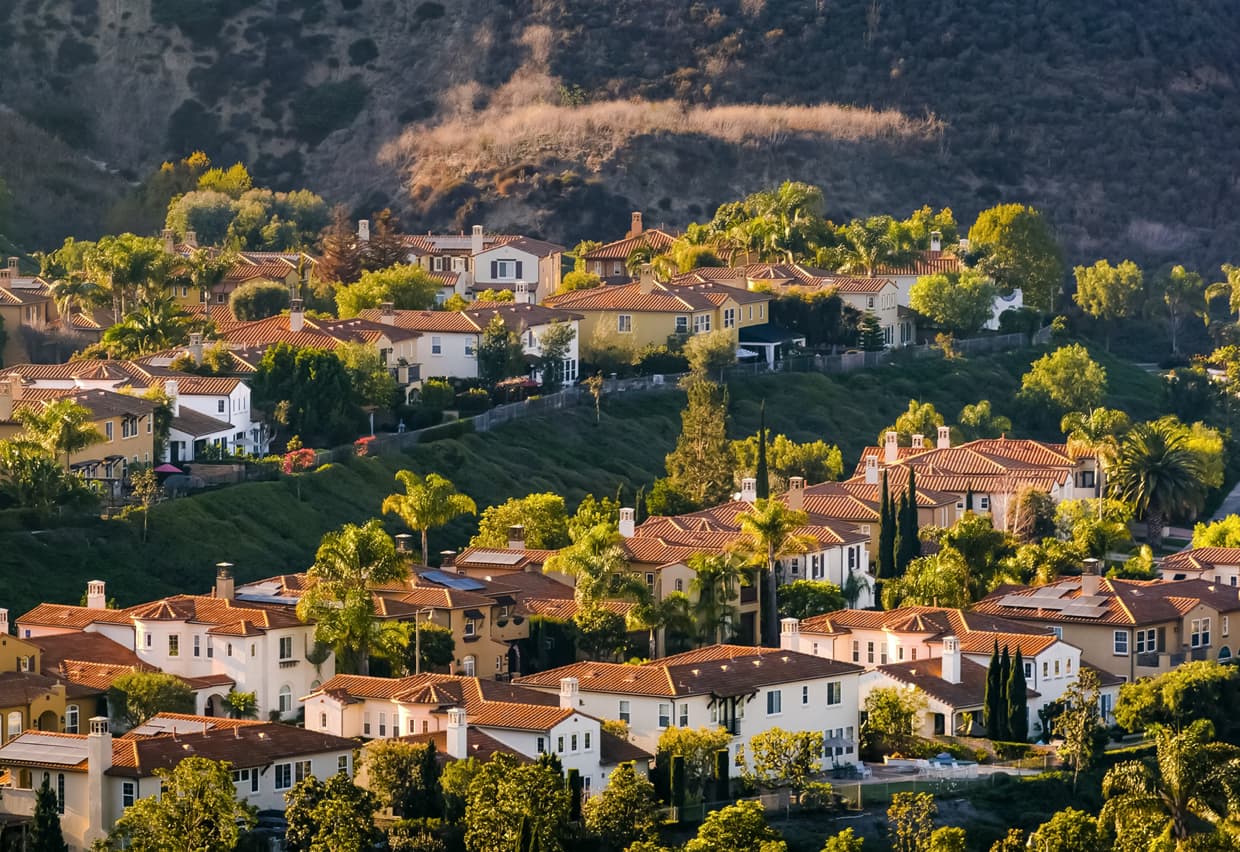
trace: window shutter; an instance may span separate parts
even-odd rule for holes
[[[493,260],[490,265],[491,269],[491,276],[492,280],[498,279],[498,262]]]
[[[1165,652],[1166,648],[1165,638],[1166,628],[1164,627],[1159,627],[1157,631],[1157,648],[1158,652]]]
[[[519,260],[515,262],[515,277],[518,279],[522,279],[522,274],[523,262]]]

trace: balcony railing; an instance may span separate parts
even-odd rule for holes
[[[295,667],[299,664],[299,660],[295,659],[283,659],[279,661],[279,668],[283,669],[287,669]]]

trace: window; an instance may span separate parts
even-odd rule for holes
[[[675,316],[675,333],[680,334],[686,334],[688,331],[688,316],[682,315]]]
[[[570,749],[572,753],[576,753],[578,750],[578,735],[573,733],[570,737]]]
[[[78,705],[68,705],[66,709],[64,732],[75,734],[79,732],[79,709]]]
[[[747,318],[752,320],[754,315],[753,310],[753,305],[749,305],[747,311]]]
[[[1063,628],[1059,626],[1053,626],[1050,628],[1052,634],[1057,638],[1062,640],[1063,636]]]
[[[689,707],[688,703],[682,703],[679,708],[679,718],[678,723],[680,727],[689,727]]]
[[[732,328],[736,326],[736,308],[725,308],[723,312],[723,328]]]
[[[777,689],[767,691],[766,695],[767,715],[779,715],[782,711],[782,691]]]
[[[144,643],[146,648],[152,648],[153,638],[152,634],[149,631],[145,633],[145,641]]]
[[[284,713],[292,712],[292,692],[290,686],[284,684],[280,689],[278,695],[278,704],[279,712]],[[381,726],[382,729],[382,714],[380,714]]]
[[[539,736],[536,740],[536,749],[538,754],[542,754],[545,753],[545,737]]]
[[[348,754],[342,754],[338,756],[338,773],[348,775],[349,773],[349,758]]]
[[[1055,677],[1059,677],[1061,673],[1061,662],[1059,659],[1055,659],[1053,662],[1054,673]]]
[[[619,720],[628,723],[631,721],[631,705],[629,700],[620,700],[619,703],[618,716]]]
[[[441,256],[436,256],[432,258],[432,267],[433,271],[444,271],[444,258]]]
[[[666,728],[671,726],[671,705],[666,703],[660,703],[658,706],[658,727],[661,729]]]
[[[585,751],[590,751],[592,747],[591,742],[591,732],[587,731],[583,733],[583,746]]]
[[[827,706],[835,706],[842,703],[842,684],[838,681],[832,681],[827,684]]]
[[[904,648],[901,644],[901,646],[897,646],[897,661],[903,661],[904,657]]]
[[[56,798],[57,810],[59,814],[65,814],[65,775],[58,772],[56,786]]]
[[[112,442],[114,437],[113,432],[113,422],[108,420],[105,424],[105,436],[106,442]]]
[[[684,591],[684,584],[683,579],[675,579],[675,591],[679,593]]]
[[[866,303],[867,309],[874,309],[875,305],[875,298],[872,296],[867,296]]]
[[[565,740],[563,736],[557,736],[557,753],[563,753],[564,751]]]
[[[1211,645],[1210,628],[1210,618],[1196,619],[1191,621],[1191,639],[1190,644],[1192,648],[1205,647]]]
[[[801,697],[802,705],[809,705],[809,689],[808,685],[802,685],[802,693]]]
[[[168,638],[168,657],[175,657],[179,656],[179,634],[170,634]]]
[[[367,710],[363,715],[363,736],[371,736],[371,715]]]
[[[326,730],[328,722],[328,718],[326,712],[320,712],[320,730]],[[411,729],[410,733],[413,733]]]
[[[378,733],[380,737],[386,737],[387,733],[386,713],[382,711],[378,713]]]
[[[875,644],[872,640],[867,643],[867,661],[871,664],[875,662]]]
[[[645,576],[645,580],[648,587],[652,592],[655,584],[655,577],[654,573],[648,572]]]
[[[1229,634],[1229,616],[1221,616],[1221,633],[1223,637],[1227,637]]]
[[[136,783],[132,781],[123,781],[121,787],[122,808],[127,808],[133,805],[136,799]]]
[[[442,355],[443,348],[442,347],[442,338],[439,336],[432,336],[431,341],[431,354],[437,356]]]
[[[504,657],[501,655],[497,655],[495,659],[495,672],[503,672],[503,667]]]
[[[292,778],[292,765],[288,763],[274,765],[274,786],[277,791],[290,789],[293,785]]]
[[[918,658],[918,650],[915,646],[910,649],[911,660],[915,662]]]
[[[476,356],[477,336],[467,336],[464,345],[464,355],[471,358]]]
[[[232,775],[233,783],[241,787],[249,787],[250,792],[258,793],[260,774],[258,768],[244,768],[246,769],[233,770]]]
[[[222,399],[217,401],[217,413],[221,414],[225,413],[226,407],[225,400]]]
[[[286,660],[292,659],[293,655],[293,641],[292,637],[281,637],[279,640],[279,660]]]
[[[310,760],[299,761],[293,764],[295,772],[295,781],[299,782],[304,780],[312,774],[311,761]]]
[[[519,265],[517,261],[509,259],[510,260],[499,260],[493,263],[495,279],[502,280],[510,280],[519,277]]]
[[[632,333],[632,315],[619,314],[617,318],[617,331],[620,333]]]
[[[475,676],[476,666],[476,658],[471,655],[463,659],[463,672],[465,676],[470,677]]]
[[[853,640],[852,645],[852,656],[853,662],[860,662],[861,657],[860,654],[860,644],[859,640]]]
[[[711,316],[708,314],[700,314],[693,317],[693,330],[694,334],[706,333],[711,331]]]
[[[857,566],[858,549],[855,547],[850,547],[848,550],[848,567],[850,571],[854,570]]]
[[[206,655],[208,659],[212,659],[214,655],[213,648],[213,644],[209,637],[207,641]]]
[[[216,293],[216,300],[217,304],[227,304],[227,295],[224,293]]]
[[[1042,676],[1045,680],[1045,678],[1049,677],[1049,664],[1047,661],[1043,661],[1042,666]]]
[[[1152,653],[1157,651],[1157,631],[1154,627],[1149,629],[1140,629],[1135,632],[1135,649],[1137,654],[1146,653]]]
[[[1027,680],[1033,678],[1033,664],[1029,662],[1023,662],[1024,675]]]
[[[474,619],[466,619],[464,627],[464,636],[468,637],[476,635],[477,631],[477,621]]]
[[[201,657],[201,635],[195,634],[193,637],[193,657]]]

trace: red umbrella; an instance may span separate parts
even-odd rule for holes
[[[164,463],[154,468],[153,471],[157,473],[179,474],[184,472],[181,469],[169,463]]]

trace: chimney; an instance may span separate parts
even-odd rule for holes
[[[370,222],[366,219],[359,219],[357,225],[357,239],[359,243],[368,243],[370,239]]]
[[[952,444],[951,441],[950,427],[946,426],[939,426],[937,430],[937,435],[936,448],[950,448]]]
[[[942,247],[942,234],[938,230],[930,232],[930,251],[935,252],[940,252]]]
[[[19,258],[15,256],[10,256],[7,260],[7,266],[9,270],[9,277],[14,278],[19,277],[20,273],[19,268]]]
[[[175,235],[173,229],[166,228],[161,231],[161,236],[163,243],[164,251],[168,253],[173,253],[175,245]]]
[[[21,376],[17,375],[11,375],[5,380],[0,383],[0,421],[12,421],[15,403],[21,399],[23,389]]]
[[[521,550],[525,549],[525,530],[524,525],[513,525],[508,528],[508,549],[513,550]]]
[[[290,301],[289,326],[291,332],[299,332],[303,330],[305,317],[304,310],[304,302],[300,299],[294,299]]]
[[[394,325],[395,321],[395,315],[394,302],[383,302],[380,306],[381,313],[380,316],[380,323],[387,325]]]
[[[413,535],[407,533],[400,533],[394,537],[397,553],[408,553],[412,552]]]
[[[574,677],[565,677],[560,679],[559,706],[563,709],[576,709],[579,698],[579,680]]]
[[[1099,567],[1099,559],[1091,557],[1083,560],[1080,591],[1081,596],[1090,596],[1097,595],[1100,586]]]
[[[203,335],[199,332],[194,332],[189,335],[188,351],[196,364],[201,364],[203,359]]]
[[[795,618],[784,618],[780,620],[780,648],[784,650],[799,651],[799,620]]]
[[[195,230],[187,230],[184,239],[184,244],[191,248],[197,248],[198,244],[196,232]]]
[[[440,569],[452,573],[460,573],[455,565],[456,551],[452,550],[444,550],[440,552]]]
[[[110,785],[105,783],[105,774],[113,765],[113,738],[109,728],[109,722],[106,717],[96,716],[89,719],[89,733],[87,737],[87,796],[88,800],[87,827],[85,842],[89,845],[106,835],[110,824],[105,818],[105,799],[109,798]]]
[[[740,500],[749,503],[755,503],[757,498],[756,479],[752,477],[744,477],[741,482]]]
[[[620,535],[625,538],[632,538],[635,534],[635,510],[632,508],[621,508],[619,511],[619,523],[618,527]]]
[[[898,460],[899,454],[898,433],[894,431],[886,431],[884,438],[884,460],[885,464],[890,465],[895,464]]]
[[[631,226],[625,238],[627,239],[641,235],[644,229],[643,227],[642,214],[639,210],[631,213]]]
[[[652,264],[648,263],[644,263],[640,265],[639,278],[639,291],[643,294],[649,294],[653,292],[655,280]]]
[[[879,485],[879,470],[878,459],[876,455],[871,455],[866,457],[865,462],[865,483],[868,485]]]
[[[465,708],[456,707],[447,709],[448,721],[446,732],[446,750],[449,756],[455,759],[466,759],[468,755],[467,736],[468,732],[466,712]]]
[[[948,683],[955,684],[961,683],[961,654],[959,640],[956,636],[944,636],[943,641],[941,671],[943,680]]]
[[[963,253],[967,253],[970,249],[970,242],[968,238],[959,238],[959,250]]]
[[[107,609],[106,585],[104,581],[98,580],[90,580],[87,587],[86,606],[90,609]]]
[[[0,634],[9,634],[9,612],[7,608],[0,608]]]
[[[475,255],[480,254],[484,249],[484,233],[482,225],[473,225],[471,231],[471,253]]]
[[[171,411],[174,418],[179,416],[179,382],[175,379],[169,379],[164,381],[164,392],[170,401]]]
[[[924,434],[913,434],[911,445],[913,449],[924,449],[925,447]]]
[[[234,600],[234,593],[235,583],[232,572],[233,563],[221,562],[216,565],[217,571],[214,595],[217,599]]]
[[[804,507],[804,500],[806,485],[806,480],[802,477],[798,476],[794,476],[789,478],[788,488],[786,502],[789,509],[793,511],[802,511]]]

